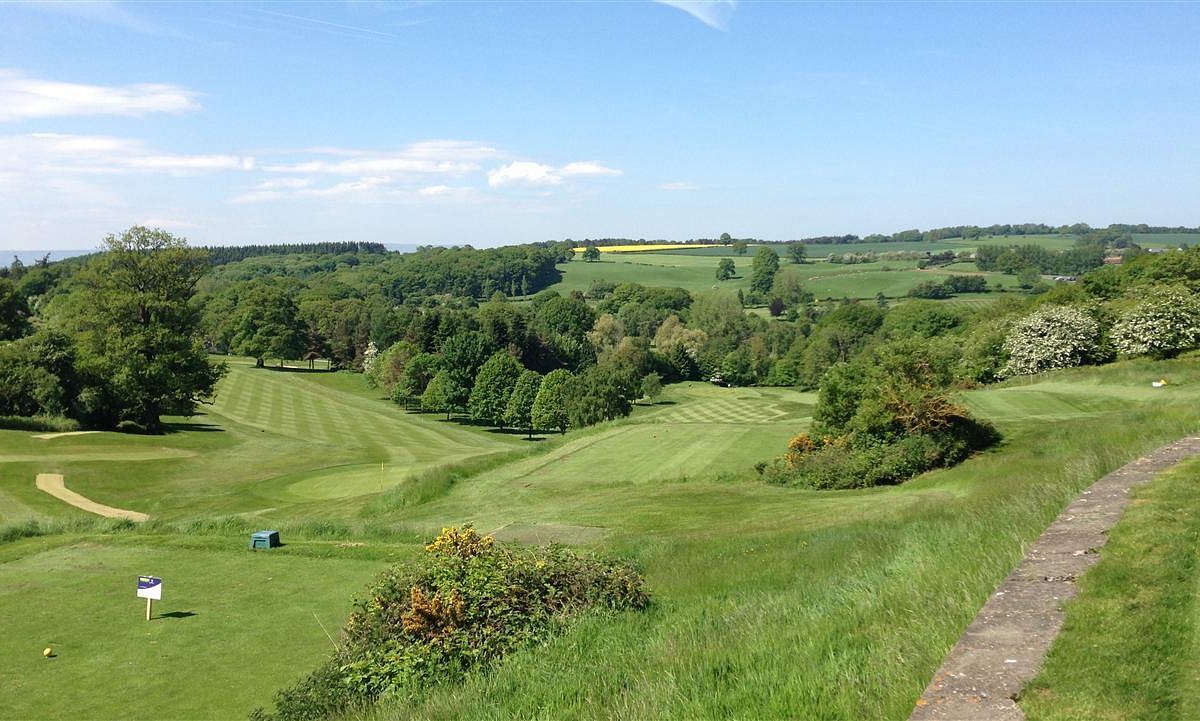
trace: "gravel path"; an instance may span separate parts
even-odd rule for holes
[[[1077,594],[1075,580],[1099,559],[1098,550],[1106,543],[1108,531],[1119,521],[1129,500],[1129,491],[1152,480],[1158,473],[1200,452],[1200,436],[1192,436],[1163,447],[1099,479],[1062,512],[1030,549],[1025,558],[994,592],[942,664],[910,716],[910,721],[1024,721],[1025,716],[1015,700],[1025,685],[1035,676],[1064,623],[1063,604]]]
[[[59,474],[38,474],[35,481],[37,488],[71,505],[86,511],[110,518],[125,518],[135,521],[144,521],[150,518],[147,514],[108,506],[95,502],[66,488],[63,476]]]

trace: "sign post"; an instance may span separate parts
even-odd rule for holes
[[[162,588],[162,579],[157,577],[149,576],[138,576],[137,597],[146,599],[146,621],[151,620],[152,612],[152,605],[154,600],[161,600]]]

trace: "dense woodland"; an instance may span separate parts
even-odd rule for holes
[[[162,231],[135,228],[105,240],[105,252],[63,263],[13,264],[0,273],[0,416],[67,419],[87,427],[159,430],[163,415],[192,413],[211,394],[222,372],[221,354],[249,355],[264,364],[323,359],[334,369],[364,372],[372,385],[408,410],[442,413],[504,428],[561,432],[627,415],[638,400],[655,397],[665,383],[706,379],[725,385],[777,385],[821,390],[812,433],[796,437],[787,456],[760,469],[769,480],[826,488],[897,482],[928,467],[952,463],[995,440],[994,432],[951,401],[952,390],[1070,365],[1107,362],[1125,354],[1166,357],[1200,345],[1200,249],[1145,254],[1132,242],[1130,232],[1153,232],[1148,226],[1119,226],[1100,231],[1070,226],[1080,233],[1069,250],[1053,252],[1035,244],[981,246],[973,258],[980,269],[1035,276],[1026,294],[1005,294],[983,309],[916,298],[902,302],[815,301],[795,269],[806,255],[760,247],[753,259],[750,294],[597,283],[585,294],[548,291],[575,254],[568,242],[492,248],[425,248],[410,254],[381,252],[381,246],[332,244],[282,254],[249,248],[243,260],[192,247]],[[980,277],[955,275],[911,295],[937,299],[988,290]],[[1040,274],[1082,275],[1078,282],[1050,285]],[[770,318],[747,310],[746,305],[768,306]],[[1123,264],[1101,266],[1114,252],[1123,255]],[[1023,232],[1045,232],[1042,226],[1015,226]]]

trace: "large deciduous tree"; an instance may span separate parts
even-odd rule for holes
[[[199,401],[212,397],[215,385],[225,371],[225,365],[210,363],[201,343],[199,308],[191,302],[197,283],[209,268],[207,252],[187,247],[186,241],[162,230],[133,226],[119,236],[109,235],[103,242],[105,250],[79,274],[71,323],[78,332],[80,363],[88,376],[104,381],[105,403],[118,406],[98,409],[109,420],[133,420],[152,433],[162,430],[161,415],[171,413],[191,414]]]
[[[773,249],[767,246],[761,246],[758,251],[752,263],[751,289],[756,293],[765,294],[770,293],[775,276],[779,268],[779,256]]]
[[[489,421],[504,429],[505,415],[511,396],[523,369],[515,359],[503,350],[496,353],[482,365],[476,377],[468,402],[468,409],[472,419]]]
[[[262,367],[266,357],[278,359],[281,365],[285,359],[298,359],[304,354],[307,338],[307,329],[304,323],[298,319],[299,310],[289,290],[277,283],[258,282],[239,300],[233,315],[230,345],[232,351],[239,354],[255,357],[257,367]]]
[[[510,426],[527,429],[528,437],[532,438],[533,428],[533,410],[542,381],[542,375],[533,370],[526,370],[520,376],[510,398],[508,405],[505,411],[505,420]]]
[[[6,278],[0,277],[0,341],[18,338],[25,334],[29,328],[28,318],[30,314],[25,298],[17,289],[15,284]]]
[[[557,429],[564,434],[568,426],[567,397],[568,390],[574,377],[572,373],[564,369],[557,369],[546,375],[540,386],[531,412],[533,427],[545,430]]]

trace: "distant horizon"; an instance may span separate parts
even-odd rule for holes
[[[443,247],[460,247],[466,245],[481,248],[496,247],[552,241],[579,241],[623,238],[634,241],[649,240],[671,243],[684,243],[697,240],[712,240],[718,238],[720,233],[708,238],[697,237],[681,238],[652,238],[648,236],[586,236],[578,238],[564,237],[522,241],[492,245],[477,245],[469,243],[381,243],[387,250],[395,252],[414,252],[420,247],[430,246]],[[95,247],[86,249],[11,249],[0,247],[0,265],[7,266],[15,254],[27,266],[49,254],[52,262],[101,251],[99,239]],[[353,242],[376,243],[380,241],[334,241],[314,240],[310,241],[284,241],[278,242],[256,241],[226,244],[188,242],[192,247],[242,247],[258,245],[306,245],[325,242]],[[1110,225],[1145,225],[1151,227],[1200,227],[1200,222],[1195,225],[1138,222],[1132,223],[1118,221],[1102,226],[1075,220],[1097,230],[1105,229]],[[747,238],[768,243],[801,242],[809,238]],[[855,235],[863,238],[870,234],[848,232],[828,233],[828,236]],[[1018,225],[1039,223],[1041,221],[998,222],[997,225]],[[924,232],[935,228],[956,227],[951,225],[935,225],[922,228],[912,228]],[[908,229],[893,229],[882,234],[894,234]],[[1014,240],[1019,239],[1021,235],[1011,235]],[[964,223],[968,226],[979,224]]]

